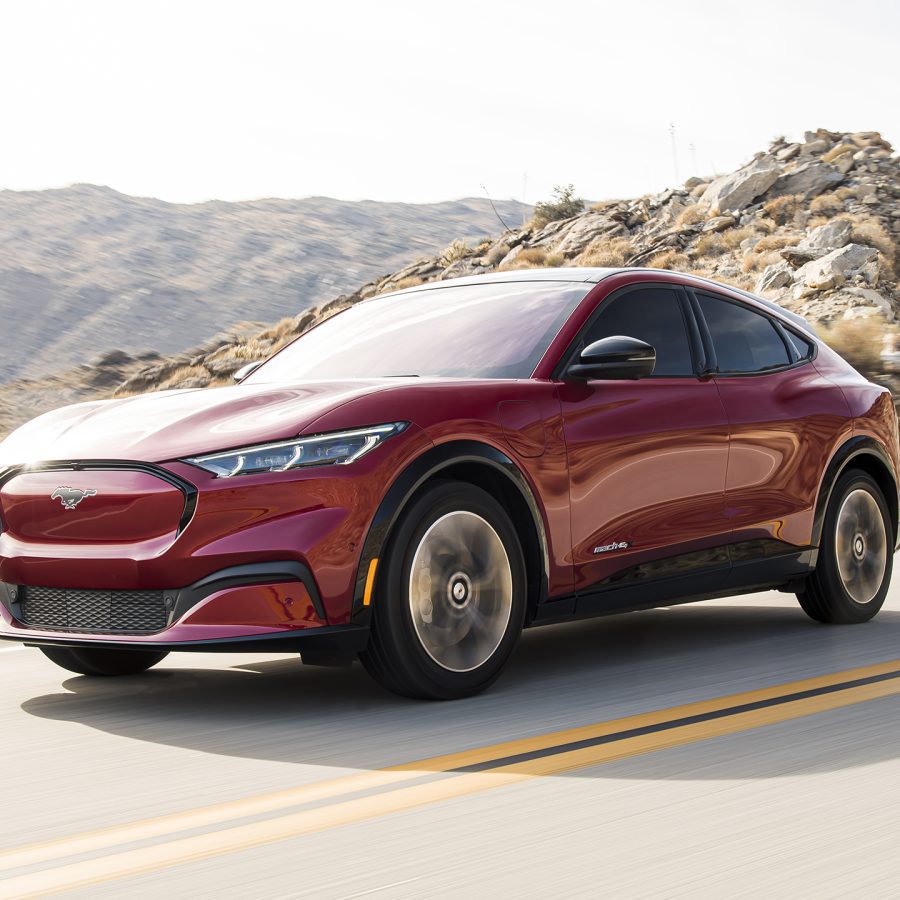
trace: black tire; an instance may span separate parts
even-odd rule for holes
[[[39,648],[47,658],[59,666],[69,671],[88,676],[116,676],[136,674],[146,671],[166,657],[168,652],[135,651],[99,648],[82,648],[48,647],[43,646]]]
[[[526,572],[521,546],[509,515],[490,494],[465,482],[441,481],[425,489],[412,503],[395,530],[380,566],[373,602],[372,630],[367,650],[359,655],[367,671],[388,690],[403,696],[423,699],[446,700],[469,696],[484,690],[498,677],[513,650],[522,628],[526,607]],[[453,542],[454,529],[476,529],[477,540]],[[414,562],[419,583],[418,594],[412,582]],[[461,671],[461,664],[474,661],[478,663]],[[446,591],[441,590],[447,571]]]
[[[888,508],[881,490],[869,474],[853,469],[842,473],[833,490],[826,513],[816,569],[806,581],[803,592],[796,594],[802,608],[813,620],[826,624],[858,624],[872,619],[884,604],[892,572],[894,533]],[[853,506],[841,513],[851,502],[872,513],[866,518],[853,517]],[[883,527],[884,547],[879,549],[879,536]],[[839,517],[842,527],[843,539],[838,534]],[[864,524],[869,520],[873,523],[873,531]],[[882,553],[884,562],[881,570]]]

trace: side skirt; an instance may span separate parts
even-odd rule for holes
[[[818,548],[788,548],[774,541],[765,541],[727,547],[727,562],[696,568],[689,572],[683,571],[685,557],[670,558],[671,567],[654,564],[655,573],[664,568],[682,570],[680,574],[662,574],[648,577],[643,567],[636,567],[602,583],[572,595],[551,599],[539,606],[533,624],[539,625],[708,600],[767,590],[790,588],[815,570]]]

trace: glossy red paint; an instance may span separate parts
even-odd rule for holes
[[[755,301],[726,287],[669,272],[630,270],[601,275],[550,343],[529,379],[384,378],[277,386],[251,384],[213,390],[171,392],[67,408],[33,421],[0,444],[0,469],[44,462],[117,460],[153,464],[196,492],[196,505],[157,471],[118,471],[114,467],[20,472],[0,488],[0,583],[62,588],[168,591],[185,588],[233,567],[287,562],[308,568],[326,615],[320,619],[313,598],[299,582],[253,583],[214,589],[157,635],[121,635],[120,643],[191,642],[343,626],[357,620],[363,547],[374,530],[384,539],[391,521],[383,512],[390,490],[416,469],[460,453],[458,467],[484,467],[466,448],[476,446],[506,467],[536,511],[533,526],[547,557],[530,561],[543,575],[544,589],[535,602],[580,595],[615,582],[623,573],[669,559],[763,539],[801,550],[814,543],[815,517],[827,467],[851,438],[866,437],[896,471],[900,468],[896,420],[889,393],[861,377],[819,341],[814,360],[770,374],[591,382],[560,379],[559,362],[597,306],[622,287],[645,282],[700,287],[753,306]],[[408,422],[410,426],[352,464],[221,479],[183,460],[205,453],[388,422]],[[26,627],[0,602],[0,637],[36,641],[61,635]],[[97,492],[68,510],[52,494],[59,485]]]
[[[257,628],[266,631],[290,631],[321,627],[324,623],[316,612],[308,592],[295,581],[262,585],[247,585],[218,591],[190,610],[182,621],[185,626],[233,626]]]
[[[0,511],[5,531],[0,537],[0,554],[3,541],[8,539],[20,542],[82,544],[127,544],[150,541],[156,546],[174,541],[185,504],[184,495],[179,489],[150,474],[131,471],[82,471],[77,473],[43,472],[25,472],[6,483],[0,491]]]

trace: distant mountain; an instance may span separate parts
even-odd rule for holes
[[[0,358],[0,382],[61,371],[114,349],[134,354],[150,349],[165,354],[178,353],[241,321],[269,321],[315,306],[417,256],[431,256],[458,238],[473,241],[502,228],[486,197],[430,204],[347,202],[323,197],[182,205],[129,196],[95,185],[76,185],[65,189],[30,192],[0,191],[0,313],[7,350]],[[520,203],[497,201],[497,212],[513,228],[531,211]]]
[[[451,241],[441,232],[442,253],[421,255],[410,241],[395,253],[402,266],[381,265],[375,278],[333,271],[334,281],[313,310],[303,303],[278,302],[268,327],[235,321],[266,318],[262,306],[228,306],[231,318],[213,316],[211,327],[191,349],[169,353],[160,339],[143,359],[117,352],[98,355],[99,348],[119,343],[74,322],[42,320],[31,286],[44,275],[20,275],[23,303],[12,318],[55,341],[55,346],[89,362],[54,374],[0,384],[0,435],[33,416],[67,403],[172,388],[193,389],[230,383],[232,373],[249,361],[265,358],[323,318],[374,295],[435,280],[497,271],[566,266],[629,266],[672,269],[701,275],[757,292],[814,322],[824,337],[862,371],[890,387],[900,402],[900,191],[900,160],[877,132],[842,133],[819,129],[794,144],[779,138],[737,171],[715,177],[691,177],[683,186],[632,199],[606,201],[563,218],[534,222],[500,233],[485,216],[492,239]],[[147,299],[141,341],[175,333],[168,322],[153,320],[165,308],[152,293]],[[244,296],[262,297],[273,280],[270,268],[245,269]],[[116,222],[94,223],[96,247],[117,244]],[[275,243],[274,224],[279,218],[260,215],[259,239]],[[428,207],[393,207],[399,210],[470,208],[483,214],[479,200]],[[60,262],[54,270],[62,285],[78,283],[77,259],[69,272]],[[157,261],[158,269],[180,284],[175,255]],[[201,247],[224,262],[230,257],[209,236]],[[218,207],[248,209],[289,203],[270,201],[259,204],[207,204]],[[211,272],[206,280],[228,289],[230,277]],[[456,239],[473,234],[472,219],[464,219]],[[156,248],[181,245],[158,238],[143,245]],[[124,278],[134,274],[107,261],[106,268]],[[87,253],[83,266],[89,270],[103,261]],[[213,293],[204,295],[214,315],[219,307]],[[194,269],[209,273],[212,263],[195,261]],[[504,204],[499,213],[508,221],[517,216]],[[16,332],[7,331],[7,347],[16,348]],[[156,234],[167,225],[143,226]],[[361,210],[366,204],[335,204]],[[121,198],[128,204],[157,203]],[[331,225],[330,235],[348,227]]]

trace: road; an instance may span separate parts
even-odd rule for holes
[[[362,670],[303,667],[295,658],[213,654],[172,656],[148,674],[114,681],[71,677],[31,649],[0,649],[0,729],[4,776],[0,822],[0,896],[264,898],[578,897],[731,896],[896,897],[900,892],[900,677],[900,592],[899,580],[879,618],[864,626],[826,627],[807,621],[791,595],[771,593],[527,631],[508,670],[492,690],[474,699],[440,704],[407,701],[385,694]]]

